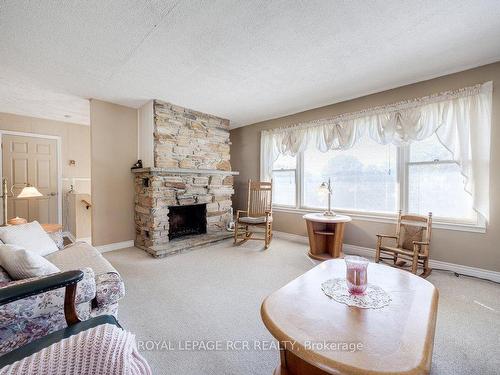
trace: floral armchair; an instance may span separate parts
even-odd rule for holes
[[[77,285],[75,302],[79,319],[84,320],[100,315],[107,314],[117,316],[118,308],[118,302],[125,294],[124,284],[119,274],[95,248],[80,241],[45,257],[63,271],[78,269],[83,270],[83,278]],[[60,288],[29,297],[0,306],[0,356],[41,337],[65,327],[66,323],[64,316],[64,288]],[[29,282],[39,278],[33,278],[13,281],[5,271],[0,266],[0,288]]]

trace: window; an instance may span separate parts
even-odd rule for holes
[[[440,143],[436,135],[428,139],[405,146],[397,147],[391,144],[385,145],[378,144],[366,136],[359,140],[354,147],[346,150],[331,150],[323,154],[313,146],[293,157],[289,156],[281,156],[273,163],[273,205],[299,209],[323,210],[327,207],[327,195],[318,189],[322,182],[331,179],[333,188],[332,203],[333,208],[339,211],[370,215],[394,215],[400,208],[405,212],[425,215],[431,211],[437,222],[475,225],[479,222],[477,215],[472,208],[472,198],[464,189],[464,180],[459,167],[448,150]]]
[[[296,157],[280,155],[273,165],[273,170],[272,174],[273,182],[273,204],[285,206],[296,206],[296,197],[297,175],[296,171],[297,167]]]
[[[315,148],[310,148],[304,152],[304,196],[303,201],[305,207],[318,208],[327,207],[327,195],[318,192],[318,188],[321,183],[331,177],[333,189],[333,206],[339,209],[381,212],[395,212],[397,208],[397,148],[391,145],[380,145],[366,137],[349,150],[330,151],[323,153]]]
[[[476,216],[472,206],[472,197],[464,189],[464,179],[460,171],[460,167],[453,160],[452,155],[439,141],[436,135],[423,141],[412,143],[409,147],[409,156],[407,166],[408,181],[407,186],[407,203],[408,211],[412,213],[427,214],[430,210],[437,218],[459,218],[465,221],[474,221]]]

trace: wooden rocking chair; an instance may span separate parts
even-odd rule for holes
[[[253,181],[249,179],[248,186],[248,199],[246,211],[238,210],[236,218],[234,236],[234,243],[239,245],[250,239],[255,240],[263,240],[265,243],[265,249],[267,249],[272,239],[272,182]],[[259,237],[251,238],[254,232],[250,231],[250,227],[264,227],[264,237]]]
[[[392,261],[394,266],[400,268],[408,267],[406,261],[407,260],[411,262],[411,272],[417,274],[418,267],[422,266],[423,272],[419,275],[425,278],[432,272],[429,266],[430,246],[432,223],[432,213],[429,213],[428,217],[415,215],[402,215],[400,210],[395,235],[391,235],[377,234],[377,241],[375,262],[386,261]],[[394,242],[394,246],[390,246],[383,244],[383,238],[392,239]],[[390,257],[382,257],[381,255],[390,255]]]

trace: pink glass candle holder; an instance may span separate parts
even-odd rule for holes
[[[369,261],[364,258],[356,256],[345,256],[346,268],[346,282],[348,290],[351,294],[363,294],[367,287],[367,269]]]

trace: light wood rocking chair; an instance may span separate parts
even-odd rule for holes
[[[239,245],[250,239],[255,240],[264,240],[266,249],[268,248],[273,236],[272,229],[272,182],[253,181],[249,179],[248,186],[248,198],[246,211],[240,210],[237,211],[234,234],[234,243]],[[264,237],[256,237],[252,238],[254,232],[250,231],[250,227],[264,227]]]
[[[429,266],[430,246],[432,223],[432,213],[429,213],[428,217],[415,215],[402,215],[400,210],[395,235],[391,235],[377,234],[377,241],[375,262],[386,261],[392,261],[394,266],[400,268],[407,268],[406,260],[411,261],[411,272],[417,275],[418,266],[422,266],[423,272],[419,275],[425,278],[432,272]],[[394,242],[394,246],[384,245],[382,239],[392,239]],[[390,257],[382,257],[381,255],[390,255]]]

